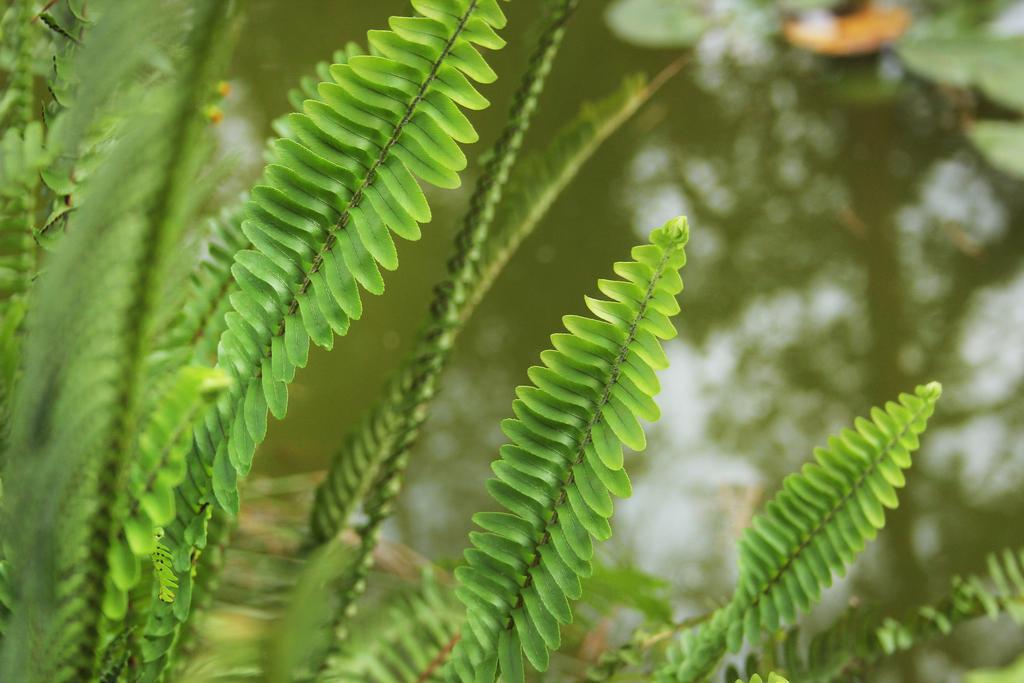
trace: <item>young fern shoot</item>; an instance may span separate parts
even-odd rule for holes
[[[614,264],[618,280],[599,280],[598,287],[609,299],[585,298],[596,318],[565,316],[566,333],[552,335],[555,349],[541,353],[542,364],[527,371],[533,385],[519,387],[512,407],[516,416],[501,425],[511,442],[501,448],[501,457],[492,464],[496,477],[487,482],[487,489],[506,511],[477,513],[472,519],[484,531],[470,533],[471,547],[465,552],[466,564],[456,570],[458,596],[467,607],[466,621],[448,667],[449,679],[465,681],[494,680],[499,673],[507,683],[524,681],[524,656],[537,671],[547,670],[550,652],[560,646],[560,626],[572,620],[570,603],[581,596],[580,578],[590,575],[595,540],[606,540],[611,534],[612,497],[627,497],[632,490],[624,468],[623,445],[641,451],[647,443],[639,420],[657,420],[660,412],[653,399],[660,387],[655,371],[668,365],[660,343],[677,334],[669,317],[677,313],[688,231],[686,219],[680,216],[653,232],[648,244],[632,249],[633,260]]]

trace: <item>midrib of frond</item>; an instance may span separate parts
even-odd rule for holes
[[[336,240],[336,234],[347,227],[351,216],[351,210],[360,206],[365,192],[375,183],[377,169],[388,160],[392,148],[398,141],[437,77],[438,73],[475,10],[480,0],[472,0],[461,17],[452,34],[447,40],[441,52],[432,64],[417,92],[407,105],[405,113],[380,151],[333,228],[329,231],[324,244],[313,258],[309,271],[304,277],[297,292],[288,305],[286,314],[279,324],[274,336],[284,335],[285,320],[297,312],[299,305],[299,297],[305,294],[312,283],[312,278],[322,267],[325,254],[332,248]],[[269,356],[269,345],[264,351]]]
[[[551,519],[547,523],[541,537],[534,546],[532,558],[526,570],[526,578],[518,592],[517,601],[511,612],[523,606],[524,594],[532,583],[532,572],[539,564],[541,560],[540,548],[547,544],[551,537],[550,529],[558,523],[558,508],[565,503],[568,493],[568,487],[574,483],[574,469],[584,461],[586,448],[592,441],[593,428],[600,423],[603,408],[607,405],[637,333],[640,324],[643,320],[658,283],[673,252],[671,248],[667,248],[661,258],[640,304],[639,310],[630,324],[627,335],[611,368],[600,397],[594,406],[593,413],[586,427],[572,463],[568,468],[568,476],[562,484],[559,494],[551,508],[553,512]],[[513,622],[510,614],[505,629],[512,629]]]
[[[758,592],[756,596],[740,611],[745,612],[758,605],[763,598],[775,588],[792,565],[815,539],[828,527],[831,522],[865,484],[868,478],[873,474],[884,459],[891,456],[891,450],[909,433],[913,426],[928,409],[928,402],[924,401],[920,408],[913,412],[902,429],[887,441],[880,456],[873,461],[853,483],[848,491],[843,495],[814,528],[809,531],[796,549]]]

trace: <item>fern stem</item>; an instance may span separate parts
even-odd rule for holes
[[[417,676],[416,683],[425,683],[430,680],[434,675],[447,661],[458,642],[461,638],[461,633],[457,632],[452,638],[441,650],[425,669]]]

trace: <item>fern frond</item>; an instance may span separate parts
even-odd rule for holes
[[[668,364],[659,342],[677,334],[669,318],[680,310],[675,297],[683,288],[678,270],[684,265],[688,230],[685,218],[676,218],[653,232],[649,244],[633,248],[633,261],[614,264],[620,280],[601,280],[598,287],[610,300],[586,298],[586,304],[598,319],[570,316],[564,318],[568,333],[553,335],[555,349],[540,354],[543,364],[527,372],[534,385],[519,387],[513,409],[516,416],[501,425],[512,442],[502,448],[487,489],[506,511],[476,514],[473,521],[484,530],[470,534],[473,547],[465,552],[467,564],[456,570],[457,594],[467,607],[466,623],[452,657],[450,675],[461,680],[493,680],[498,672],[509,682],[524,680],[523,654],[536,670],[546,670],[549,652],[560,646],[560,626],[573,619],[569,601],[581,597],[580,577],[590,574],[594,538],[605,541],[610,535],[611,495],[628,496],[631,486],[623,468],[623,445],[641,451],[647,443],[639,419],[656,420],[660,413],[652,397],[660,390],[655,370]]]
[[[158,554],[161,564],[157,572],[161,585],[161,598],[164,602],[164,586],[172,582],[166,578],[170,557],[166,547],[158,540],[164,535],[160,527],[175,517],[175,489],[184,479],[186,472],[186,456],[190,449],[192,432],[205,412],[206,406],[231,385],[228,376],[219,369],[191,366],[180,369],[140,432],[136,456],[129,473],[127,500],[131,501],[123,522],[123,528],[107,552],[111,572],[108,576],[103,609],[108,619],[122,621],[126,616],[128,593],[139,581],[141,560],[150,556],[156,566]]]
[[[218,341],[226,328],[225,315],[231,308],[230,297],[240,289],[231,272],[235,254],[253,246],[241,228],[245,215],[245,199],[225,209],[209,220],[202,247],[203,259],[190,276],[188,289],[180,314],[167,335],[164,345],[166,354],[183,354],[196,364],[211,365],[216,362]],[[201,461],[192,458],[189,462],[188,484],[176,492],[182,519],[191,520],[186,530],[187,540],[201,550],[188,574],[177,577],[185,584],[188,598],[179,602],[178,615],[191,615],[186,623],[179,622],[156,594],[153,599],[155,614],[150,621],[157,626],[149,643],[150,657],[166,651],[155,643],[175,642],[180,653],[186,657],[196,643],[199,615],[212,601],[214,591],[218,585],[227,543],[235,522],[221,509],[210,508],[205,501],[209,488],[209,477]],[[301,110],[303,93],[310,99],[321,99],[315,78],[303,77],[300,88],[289,92],[289,99]],[[354,43],[334,53],[333,64],[345,64],[349,57],[363,53]],[[319,62],[314,70],[321,80],[330,80],[329,62]],[[271,123],[275,130],[287,136],[286,115]],[[269,142],[264,154],[269,164],[275,160],[273,147]]]
[[[463,267],[475,264],[475,275],[460,287],[461,296],[453,296],[447,291],[454,286],[449,279],[437,300],[443,296],[450,302],[448,306],[431,305],[431,323],[396,377],[389,381],[384,398],[346,440],[344,447],[333,458],[325,480],[318,489],[310,524],[315,540],[323,540],[339,532],[366,494],[387,455],[388,443],[404,444],[403,450],[411,448],[438,386],[439,378],[456,337],[524,239],[531,234],[554,201],[594,152],[650,98],[660,81],[649,84],[642,74],[627,78],[618,90],[602,100],[586,104],[580,113],[558,133],[549,145],[515,165],[485,240],[479,247],[479,258],[465,260]],[[418,386],[414,401],[408,387]],[[453,302],[458,308],[447,312]]]
[[[440,680],[440,673],[457,637],[464,612],[448,586],[442,585],[431,570],[425,569],[416,590],[402,590],[386,599],[354,624],[352,638],[348,648],[329,659],[318,679],[325,682],[344,681],[388,681],[392,683],[422,683]]]
[[[755,674],[750,678],[749,683],[789,683],[786,679],[779,675],[773,672],[768,675],[767,679],[762,679],[760,675]],[[745,683],[741,680],[737,680],[736,683]]]
[[[473,45],[500,47],[502,43],[493,30],[506,22],[495,0],[414,0],[420,17],[391,19],[392,31],[371,31],[367,38],[379,55],[356,57],[331,69],[333,82],[321,85],[322,102],[310,101],[287,122],[294,135],[275,144],[276,162],[267,167],[262,184],[253,189],[242,228],[255,249],[239,252],[231,269],[241,289],[235,293],[219,347],[218,364],[233,374],[237,387],[218,406],[216,415],[197,440],[205,463],[213,468],[213,491],[218,502],[229,511],[238,510],[237,478],[249,472],[256,444],[265,437],[267,410],[281,418],[287,410],[287,386],[297,369],[306,365],[310,340],[328,349],[336,335],[347,333],[351,320],[361,317],[360,287],[375,294],[384,291],[378,264],[388,270],[398,266],[391,232],[410,240],[420,237],[419,224],[430,220],[430,211],[416,178],[441,187],[456,187],[466,160],[457,143],[475,138],[471,125],[456,105],[479,110],[488,104],[466,78],[489,83],[496,77]]]
[[[942,390],[939,384],[933,382],[886,404],[885,409],[873,408],[870,421],[859,417],[854,426],[829,439],[827,447],[814,450],[815,461],[784,480],[782,489],[755,519],[739,541],[739,584],[731,601],[700,634],[676,676],[681,681],[703,681],[727,649],[736,652],[744,640],[758,644],[763,631],[775,632],[780,625],[793,623],[798,613],[809,609],[831,583],[833,572],[841,575],[885,523],[885,510],[898,506],[897,492],[905,483],[905,474]]]
[[[171,349],[188,348],[192,361],[212,365],[217,361],[217,344],[226,327],[225,315],[231,310],[231,298],[240,288],[231,271],[235,256],[241,251],[252,248],[253,244],[242,229],[246,214],[247,199],[243,197],[237,204],[224,208],[217,217],[209,219],[203,245],[205,252],[199,265],[192,274],[180,316],[174,323],[165,345]],[[346,64],[350,57],[363,53],[356,44],[352,43],[343,50],[335,51],[332,62],[318,62],[315,67],[316,78],[305,76],[300,80],[300,87],[289,91],[288,98],[295,110],[302,111],[304,100],[324,101],[318,90],[319,82],[331,82],[330,65]],[[286,114],[272,122],[272,126],[283,138],[291,134],[286,124],[290,117]],[[264,153],[267,163],[277,163],[273,142],[268,142]]]
[[[937,602],[919,607],[901,617],[880,617],[870,611],[852,610],[823,632],[815,635],[805,653],[801,654],[788,644],[796,642],[795,634],[788,634],[774,659],[792,678],[809,683],[827,683],[840,680],[852,673],[862,673],[887,656],[909,650],[928,641],[950,634],[960,625],[981,617],[995,619],[1006,613],[1019,624],[1024,625],[1024,550],[1007,550],[987,556],[987,574],[953,578],[950,593]]]
[[[553,15],[548,18],[513,100],[504,129],[496,142],[469,202],[470,206],[455,240],[454,252],[448,260],[446,278],[435,287],[427,322],[413,349],[397,374],[389,381],[383,398],[356,429],[346,437],[345,445],[333,459],[324,482],[318,487],[311,517],[311,528],[315,542],[324,542],[344,528],[356,507],[373,487],[380,489],[397,476],[427,414],[427,409],[452,346],[468,313],[465,309],[466,293],[476,287],[481,250],[488,238],[490,225],[510,171],[514,164],[548,74],[562,41],[566,24],[577,3],[569,0],[552,0]],[[380,472],[385,463],[391,464],[392,475]]]

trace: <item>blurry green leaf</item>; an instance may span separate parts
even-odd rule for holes
[[[1024,122],[981,121],[975,124],[969,132],[970,139],[982,155],[995,167],[1009,174],[1024,178]]]
[[[612,31],[619,39],[642,47],[659,48],[672,48],[689,47],[695,44],[711,23],[693,1],[675,0],[617,0],[608,7],[605,15],[606,21]]]
[[[1024,655],[1005,669],[997,670],[992,669],[982,670],[971,673],[966,676],[966,683],[1019,683],[1019,681],[1024,680]]]
[[[950,38],[927,38],[905,41],[898,46],[897,52],[909,68],[925,78],[957,87],[976,87],[996,103],[1024,111],[1024,38],[993,38],[981,35],[968,37]]]
[[[593,575],[584,581],[584,602],[602,614],[609,615],[618,607],[625,607],[635,609],[654,623],[664,623],[671,620],[672,610],[668,595],[669,583],[662,579],[646,573],[635,567],[623,565],[610,567],[595,562]]]

